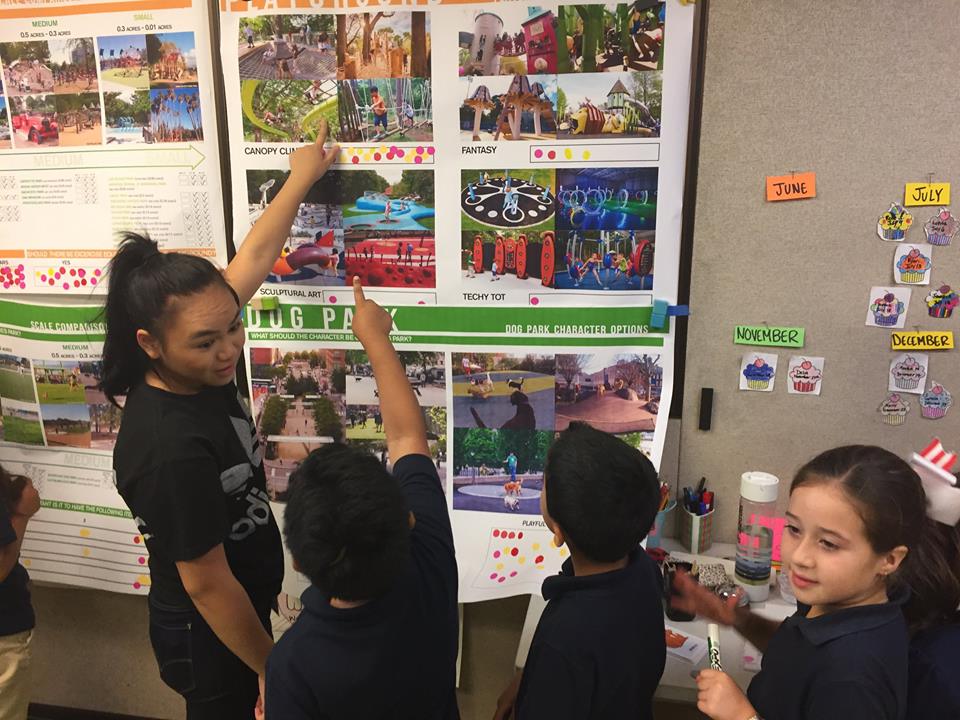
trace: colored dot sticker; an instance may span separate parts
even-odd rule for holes
[[[351,162],[354,164],[359,164],[360,160],[359,156],[355,155],[351,158]]]
[[[516,534],[514,531],[510,531],[508,534],[508,538],[510,539],[514,539]]]
[[[136,544],[140,544],[142,540],[142,536],[138,536],[140,535],[133,537],[133,542]]]
[[[139,589],[141,588],[141,584],[138,582],[134,582],[132,586],[133,586],[134,589]]]
[[[548,159],[552,159],[551,160],[556,158],[556,153],[554,150],[550,150],[547,154]]]
[[[431,146],[427,147],[427,154],[431,155],[432,157],[435,153],[435,147]]]
[[[567,160],[572,159],[573,154],[571,148],[566,148],[564,151],[564,156]]]
[[[89,529],[85,528],[84,528],[79,531],[80,536],[86,538],[86,537],[90,537],[91,533]]]
[[[534,157],[539,159],[543,156],[543,152],[542,149],[537,148],[534,152]]]
[[[588,150],[584,150],[582,155],[583,159],[584,160],[588,160],[591,156],[591,152]]]
[[[517,537],[518,539],[522,539],[523,537],[523,532],[521,531],[517,533]]]
[[[146,558],[142,557],[140,557],[138,558],[138,562],[140,565],[144,565],[146,562]]]
[[[544,556],[543,555],[537,555],[534,561],[538,565],[543,562],[544,558]]]
[[[495,572],[491,574],[490,577],[491,580],[495,580],[498,576],[496,572]]]
[[[504,568],[504,564],[502,563],[497,563],[495,566],[495,567],[498,571],[503,569]]]
[[[560,557],[565,557],[567,554],[567,549],[565,548],[561,548],[560,551]]]
[[[498,558],[501,556],[501,552],[498,550],[496,551],[494,551],[493,556],[494,558]]]
[[[82,553],[83,557],[89,557],[91,553],[90,549],[88,548],[83,548]]]
[[[498,579],[498,583],[502,583],[505,581],[506,577],[504,576],[500,576]]]
[[[534,296],[530,298],[530,304],[534,306],[535,306],[539,305],[540,301],[539,297]]]
[[[509,577],[514,577],[517,575],[517,571],[511,571]]]
[[[520,564],[524,564],[526,559],[524,556],[520,556],[517,558],[517,562]]]
[[[536,551],[540,549],[540,544],[538,543],[533,543],[531,547],[533,549],[532,550]]]
[[[138,578],[138,582],[145,586],[151,584],[151,582],[149,576],[144,575],[140,575]]]
[[[331,295],[328,299],[329,303],[332,304],[336,304],[338,300],[337,296],[333,295]]]
[[[21,564],[25,566],[25,567],[29,567],[32,565],[32,561],[28,558],[21,558]]]
[[[414,157],[414,163],[417,164],[422,164],[422,157],[418,155]],[[503,578],[501,578],[502,582]]]
[[[517,556],[519,552],[518,548],[514,547],[513,549],[512,547],[510,554],[512,555],[511,556],[515,557]]]

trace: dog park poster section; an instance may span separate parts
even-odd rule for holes
[[[201,0],[117,0],[85,3],[80,1],[20,0],[0,7],[0,292],[10,294],[38,293],[87,296],[101,288],[105,265],[114,252],[118,231],[148,232],[164,250],[191,252],[224,263],[226,258],[208,9]]]
[[[668,408],[672,392],[672,336],[650,330],[650,308],[631,308],[615,314],[592,308],[474,308],[397,306],[389,309],[395,321],[392,337],[424,414],[431,454],[437,465],[451,511],[460,576],[460,601],[467,602],[538,591],[543,578],[557,571],[567,550],[555,547],[539,513],[545,454],[556,433],[578,419],[615,434],[644,451],[658,466],[662,454]],[[335,439],[358,445],[388,465],[379,399],[369,362],[350,332],[352,310],[349,306],[283,305],[273,313],[248,309],[247,322],[252,411],[264,449],[268,492],[278,518],[282,518],[290,475],[309,452]],[[281,608],[294,609],[305,584],[288,559]]]
[[[307,195],[262,292],[285,301],[340,304],[350,277],[359,276],[373,299],[393,305],[621,307],[652,304],[653,298],[676,302],[694,9],[675,0],[638,0],[632,3],[402,2],[222,0],[221,43],[231,161],[235,243],[239,244],[287,178],[289,152],[315,138],[320,118],[325,118],[342,151],[337,164]]]
[[[115,489],[111,452],[119,429],[121,413],[98,390],[103,327],[97,317],[98,308],[87,306],[59,307],[0,301],[0,421],[2,428],[0,463],[10,472],[29,476],[40,492],[42,507],[29,525],[20,556],[32,579],[119,592],[145,594],[150,584],[145,546],[131,515]]]

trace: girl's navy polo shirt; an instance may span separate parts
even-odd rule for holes
[[[960,685],[955,678],[960,662],[960,624],[931,627],[915,635],[910,644],[908,707],[907,717],[911,720],[955,720],[960,717]]]
[[[800,604],[796,613],[784,621],[773,637],[763,657],[761,670],[751,683],[747,695],[760,717],[775,720],[903,720],[906,716],[908,660],[908,630],[900,607],[906,597],[899,596],[887,603],[848,608],[814,618],[806,618],[810,606]]]

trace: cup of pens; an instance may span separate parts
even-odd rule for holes
[[[683,494],[681,498],[679,539],[683,547],[689,551],[696,554],[703,553],[712,546],[713,534],[714,494],[705,488],[705,480],[702,480],[696,490],[688,487],[683,489]]]
[[[661,487],[661,500],[658,511],[655,517],[654,523],[647,536],[646,543],[646,549],[652,549],[661,547],[664,535],[667,528],[667,524],[672,517],[677,504],[676,501],[669,499],[668,486],[664,484]]]

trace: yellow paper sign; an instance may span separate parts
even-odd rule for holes
[[[905,183],[904,206],[945,206],[950,204],[950,183]]]
[[[816,175],[813,171],[782,176],[766,176],[766,201],[779,201],[812,198],[816,196]]]
[[[891,349],[896,350],[926,350],[930,351],[941,350],[950,350],[954,348],[953,331],[893,331],[891,335]]]

